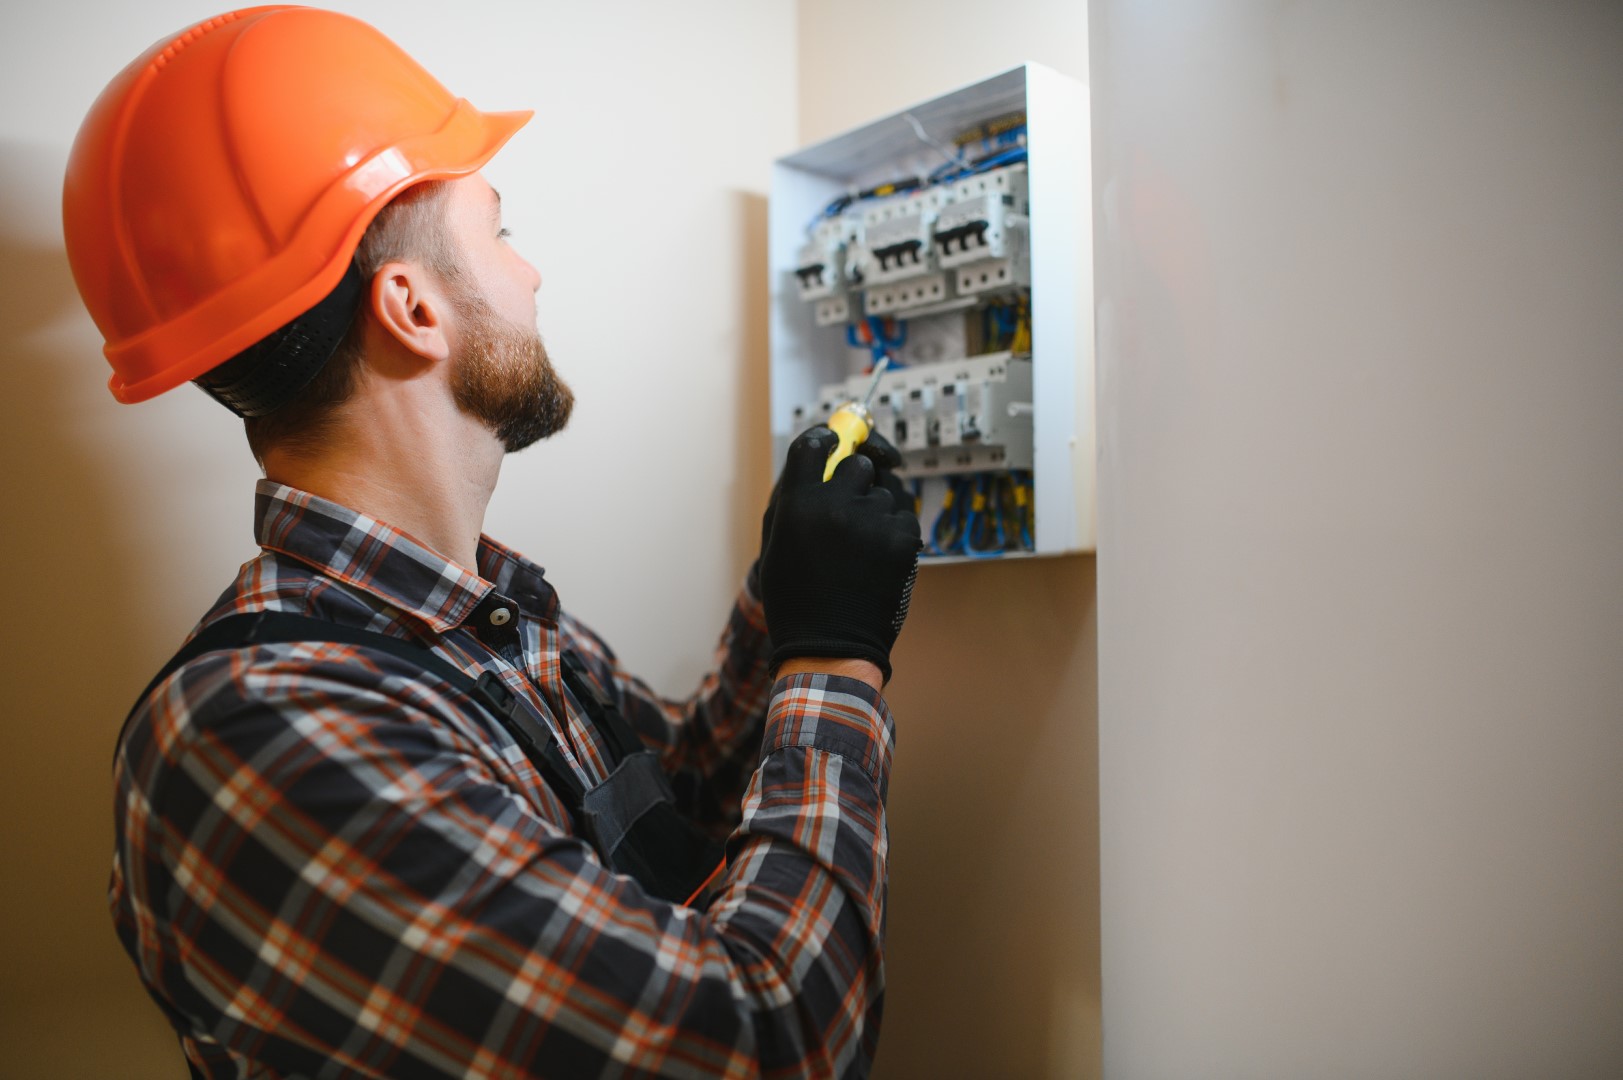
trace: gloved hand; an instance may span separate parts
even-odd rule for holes
[[[793,657],[863,658],[877,664],[887,681],[891,673],[889,654],[907,614],[922,544],[921,531],[911,497],[892,474],[893,486],[876,482],[876,460],[868,453],[855,454],[840,463],[827,483],[821,479],[828,455],[838,442],[833,432],[823,426],[803,432],[790,446],[766,531],[759,575],[775,666]],[[900,455],[883,443],[898,465]]]
[[[901,454],[889,441],[875,432],[870,432],[868,439],[858,447],[855,452],[869,458],[875,465],[875,486],[884,488],[891,493],[896,507],[913,511],[915,507],[913,495],[894,471],[902,465],[903,461]]]
[[[871,432],[867,440],[856,448],[855,452],[869,458],[875,465],[875,485],[890,491],[897,507],[916,510],[914,496],[894,471],[903,464],[902,455],[891,442],[876,432]],[[781,476],[773,488],[762,519],[760,553],[748,571],[747,585],[752,596],[761,598],[760,575],[761,555],[765,552],[775,514],[782,483]]]

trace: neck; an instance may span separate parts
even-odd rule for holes
[[[502,448],[489,430],[446,403],[387,394],[362,394],[345,405],[318,452],[293,454],[277,449],[267,450],[263,464],[267,478],[318,495],[395,527],[456,564],[477,573],[477,549],[486,509],[500,471]],[[351,417],[365,417],[364,422],[348,422]]]

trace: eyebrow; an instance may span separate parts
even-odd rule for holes
[[[501,204],[502,202],[500,192],[493,188],[490,189],[494,199],[492,208],[495,219],[499,221],[501,214]]]

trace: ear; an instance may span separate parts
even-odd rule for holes
[[[447,319],[451,307],[436,278],[420,265],[402,260],[385,264],[372,277],[368,300],[373,315],[381,328],[409,351],[430,361],[444,361],[451,355]]]

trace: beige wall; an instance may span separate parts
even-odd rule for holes
[[[926,568],[921,575],[887,695],[898,717],[898,755],[890,796],[892,857],[886,1014],[877,1077],[1089,1077],[1099,1073],[1099,976],[1096,724],[1098,720],[1093,558],[1071,557],[1034,563]],[[800,140],[814,141],[1029,60],[1084,81],[1088,78],[1087,4],[1028,0],[991,6],[954,0],[802,0],[799,6]]]
[[[1104,1071],[1111,1080],[1179,1078],[1614,1077],[1623,1075],[1623,191],[1623,5],[1592,3],[1099,3],[1093,27],[1101,439],[1099,575]]]
[[[488,527],[548,566],[564,597],[658,685],[675,692],[696,680],[755,545],[766,484],[765,196],[771,159],[795,146],[794,4],[779,2],[469,3],[334,3],[379,25],[458,93],[486,108],[534,107],[539,114],[487,170],[502,193],[516,244],[544,273],[540,323],[554,357],[580,398],[567,434],[508,463]],[[218,11],[210,2],[69,0],[4,7],[0,27],[0,263],[8,383],[0,398],[0,452],[5,456],[0,556],[10,588],[0,662],[7,703],[0,791],[0,1077],[175,1077],[178,1054],[117,945],[103,903],[111,835],[109,765],[115,731],[132,697],[253,549],[249,528],[254,467],[232,418],[190,388],[135,409],[117,406],[107,393],[99,343],[75,296],[59,240],[60,177],[72,134],[102,84],[151,41]]]

